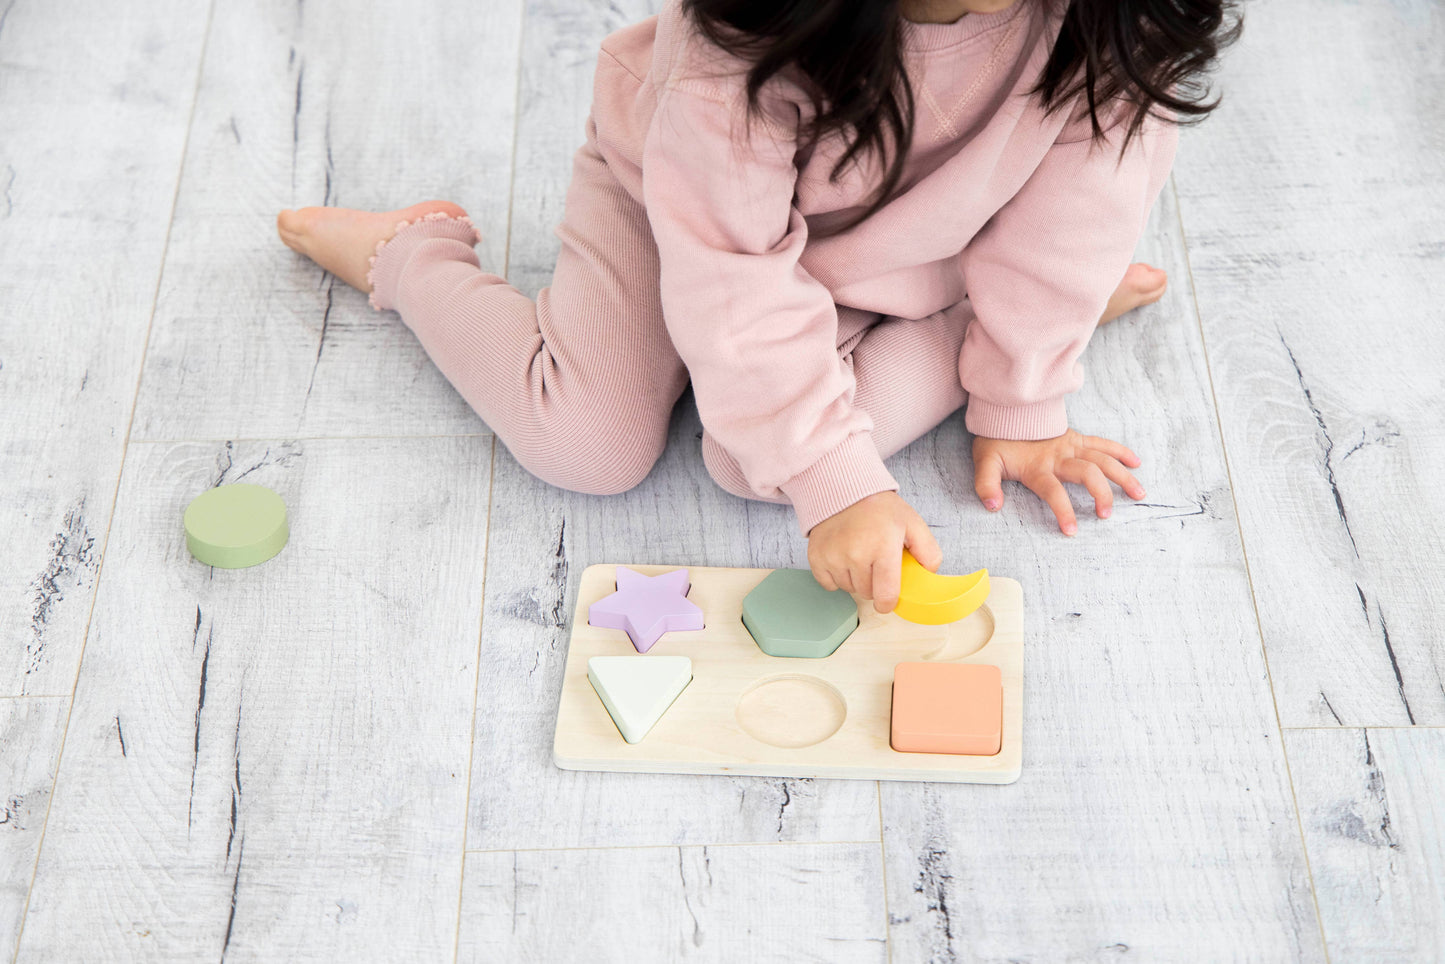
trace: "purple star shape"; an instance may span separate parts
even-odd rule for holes
[[[681,569],[650,577],[620,565],[616,570],[617,591],[592,604],[588,611],[588,621],[591,626],[625,630],[639,653],[646,653],[663,633],[676,630],[699,630],[704,628],[703,614],[700,608],[685,598],[690,588],[687,569]]]

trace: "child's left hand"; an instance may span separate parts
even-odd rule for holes
[[[1034,441],[1014,441],[975,437],[972,444],[976,493],[990,512],[1002,507],[1003,493],[1001,482],[1006,479],[1019,481],[1039,496],[1055,512],[1061,531],[1071,536],[1077,532],[1077,523],[1068,493],[1062,485],[1066,482],[1084,485],[1095,501],[1098,518],[1108,518],[1112,511],[1113,495],[1110,482],[1118,484],[1130,498],[1137,500],[1145,496],[1144,488],[1126,468],[1138,468],[1140,457],[1122,444],[1103,438],[1083,435],[1072,429],[1059,437]]]

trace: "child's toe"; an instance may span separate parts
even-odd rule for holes
[[[303,220],[296,211],[288,209],[278,213],[276,224],[279,236],[288,246],[299,250],[299,246],[303,233]]]

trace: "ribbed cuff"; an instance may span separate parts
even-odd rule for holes
[[[1059,437],[1069,429],[1063,397],[1021,406],[1003,406],[989,402],[971,394],[966,407],[965,425],[972,434],[989,438],[1009,440],[1035,440]]]
[[[378,243],[375,254],[370,258],[367,280],[372,289],[369,302],[377,311],[394,309],[396,303],[396,289],[410,253],[419,242],[436,238],[444,238],[458,240],[470,247],[480,242],[480,235],[468,217],[454,217],[443,212],[434,212],[414,221],[400,221],[392,238]]]
[[[885,467],[869,433],[859,433],[852,436],[779,487],[794,505],[801,531],[806,536],[813,526],[867,496],[883,491],[896,491],[899,486]]]

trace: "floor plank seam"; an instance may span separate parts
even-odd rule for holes
[[[477,657],[477,682],[474,688],[474,707],[468,768],[461,879],[459,887],[457,924],[453,958],[454,962],[460,960],[460,936],[465,898],[465,882],[467,855],[475,851],[467,850],[466,841],[470,823],[472,780],[472,766],[475,755],[475,730],[476,708],[479,698],[481,651],[483,640],[485,620],[487,563],[492,535],[491,518],[495,488],[496,440],[493,436],[487,517],[488,548],[484,555],[481,623],[479,627]],[[519,9],[517,56],[517,65],[514,84],[514,111],[508,189],[506,224],[503,234],[503,262],[501,275],[506,278],[510,260],[512,214],[515,194],[515,180],[518,133],[520,127],[523,65],[521,53],[525,46],[522,40],[525,34],[527,18],[527,8],[525,2]]]
[[[76,693],[97,600],[101,589],[109,540],[114,528],[115,512],[125,468],[155,317],[171,244],[171,234],[181,190],[205,65],[216,0],[211,0],[203,30],[185,135],[182,142],[171,206],[147,324],[131,407],[112,495],[112,507],[108,517],[93,589],[77,660],[70,699],[55,761],[55,769],[36,847],[36,853],[23,907],[19,916],[12,964],[18,961],[35,882],[46,839],[48,824],[62,770],[65,747],[74,710]]]
[[[487,566],[492,535],[491,520],[495,487],[496,453],[496,438],[493,434],[487,514],[487,533],[488,545],[483,557],[483,582],[477,654],[477,678],[474,688],[474,706],[469,757],[463,835],[462,871],[459,886],[457,924],[453,960],[458,962],[460,954],[460,937],[465,899],[465,881],[468,850],[466,846],[472,802],[472,770],[475,757],[475,732],[476,708],[479,701],[480,669],[485,622]],[[526,29],[527,8],[524,2],[520,5],[517,32],[517,65],[514,86],[514,113],[508,188],[507,222],[503,240],[503,256],[502,277],[506,276],[510,259],[511,228],[515,181],[517,143],[520,120],[523,37]]]
[[[1285,732],[1331,731],[1342,732],[1353,730],[1390,730],[1413,731],[1445,730],[1445,724],[1387,724],[1365,723],[1351,723],[1349,724],[1302,726],[1285,726],[1281,728]]]
[[[888,887],[886,850],[883,811],[883,803],[881,795],[882,781],[875,781],[875,786],[877,797],[879,830],[878,839],[884,915],[884,939],[886,955],[886,961],[891,964],[892,960],[891,922],[891,913],[888,903]]]
[[[469,733],[469,748],[464,797],[463,820],[463,834],[453,961],[459,960],[460,935],[465,899],[465,884],[469,829],[472,800],[471,796],[475,743],[476,720],[479,701],[480,671],[485,630],[486,593],[488,564],[492,536],[491,517],[495,487],[496,441],[493,436],[490,454],[488,501],[486,525],[487,541],[483,549],[479,615],[475,661],[473,704]]]
[[[872,839],[860,840],[775,840],[720,842],[700,841],[681,844],[662,844],[608,845],[565,847],[508,847],[467,850],[467,854],[579,852],[600,851],[672,850],[693,848],[750,847],[826,846],[875,846],[879,841]]]
[[[262,443],[280,440],[293,441],[363,441],[477,439],[494,437],[492,432],[444,434],[342,435],[295,435],[281,434],[259,437],[228,437],[206,438],[195,437],[156,439],[131,439],[129,445],[188,444],[253,443]]]
[[[522,51],[526,49],[525,39],[527,27],[527,3],[522,3],[518,26],[518,52],[515,82],[514,115],[511,149],[511,156],[508,185],[508,200],[503,245],[503,261],[501,275],[505,279],[510,269],[510,262],[517,165],[517,149],[521,124],[523,79],[524,73]]]
[[[1280,753],[1283,760],[1309,887],[1326,964],[1330,962],[1329,950],[1306,838],[1294,779],[1284,738],[1284,730],[1272,676],[1257,595],[1240,515],[1239,505],[1207,342],[1187,237],[1184,214],[1174,174],[1170,173],[1168,184],[1174,198],[1180,240],[1190,287],[1190,299],[1194,307],[1196,322],[1220,447],[1220,453],[1226,474],[1246,578],[1255,615],[1256,626],[1280,743]]]

